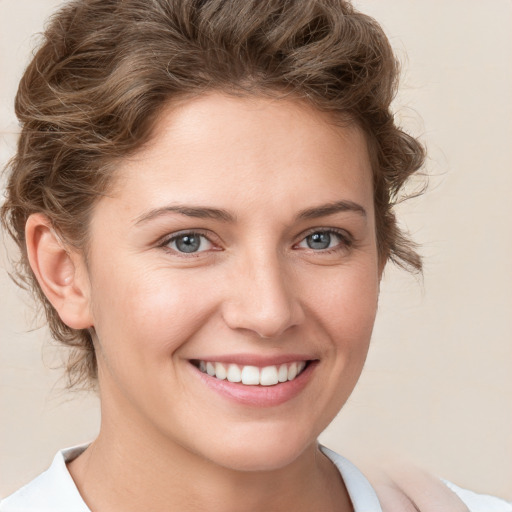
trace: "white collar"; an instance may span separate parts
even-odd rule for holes
[[[51,465],[48,469],[22,488],[0,502],[0,512],[91,512],[84,502],[66,466],[66,462],[74,459],[87,448],[88,444],[59,451],[55,456]]]
[[[357,467],[345,458],[333,451],[319,444],[320,451],[325,455],[335,464],[341,475],[348,493],[352,502],[354,508],[354,512],[383,512],[376,493],[370,483]]]
[[[50,468],[28,484],[4,500],[0,501],[0,512],[91,512],[83,500],[65,464],[77,457],[87,448],[87,444],[64,449],[58,452],[54,458]],[[353,504],[354,512],[382,512],[377,495],[368,481],[364,476],[351,462],[320,444],[320,449],[335,465],[339,470]]]

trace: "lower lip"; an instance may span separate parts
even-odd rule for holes
[[[261,407],[270,407],[280,405],[294,398],[303,390],[310,380],[318,363],[317,361],[311,361],[298,377],[293,380],[270,386],[263,386],[259,385],[255,386],[241,384],[218,379],[202,372],[191,363],[190,366],[194,372],[209,388],[223,396],[240,404]]]

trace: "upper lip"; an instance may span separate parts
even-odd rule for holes
[[[263,355],[259,354],[225,354],[219,355],[203,356],[189,359],[192,361],[217,362],[227,364],[237,364],[241,366],[254,366],[258,367],[275,366],[287,363],[316,360],[315,356],[300,354]]]

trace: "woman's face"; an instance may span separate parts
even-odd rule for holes
[[[116,425],[118,436],[129,430],[139,439],[168,444],[226,467],[249,470],[278,468],[288,464],[313,443],[346,401],[360,374],[367,352],[377,305],[380,274],[376,243],[371,171],[364,135],[356,127],[335,127],[326,115],[296,101],[230,97],[212,93],[162,113],[151,144],[121,164],[114,192],[98,202],[91,223],[91,244],[88,265],[90,310],[97,337],[96,344],[104,424]]]

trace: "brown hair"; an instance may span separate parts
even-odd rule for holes
[[[88,221],[96,201],[111,185],[115,161],[138,149],[149,137],[157,115],[170,100],[182,96],[195,96],[213,89],[235,94],[288,94],[311,103],[314,107],[356,122],[365,130],[373,163],[378,248],[381,261],[389,259],[409,269],[421,271],[421,261],[412,244],[399,229],[392,208],[406,179],[421,167],[425,155],[421,144],[396,126],[389,107],[396,90],[398,68],[388,41],[379,24],[342,0],[74,0],[51,18],[41,45],[20,82],[15,108],[22,127],[16,156],[10,161],[6,201],[2,208],[2,222],[22,251],[17,270],[24,284],[33,290],[43,305],[52,334],[57,339],[76,349],[67,366],[71,384],[95,382],[96,363],[91,334],[86,330],[74,330],[63,323],[39,287],[27,259],[24,236],[25,220],[34,212],[43,212],[68,245],[86,251]]]

